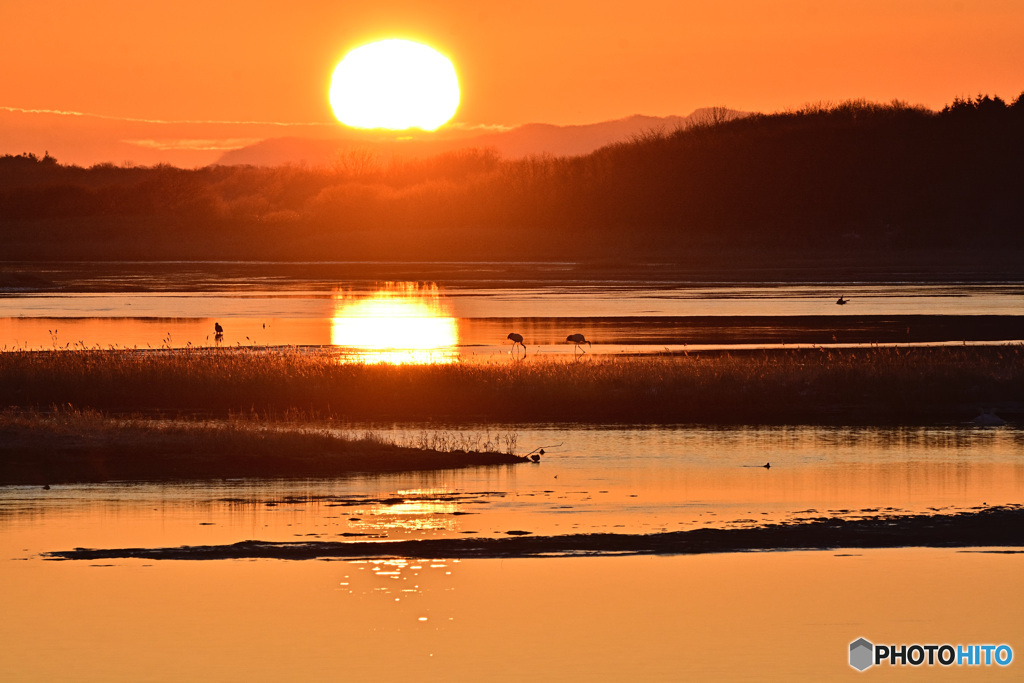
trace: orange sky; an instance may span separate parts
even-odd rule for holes
[[[876,101],[902,100],[939,109],[955,97],[989,93],[1013,100],[1024,88],[1024,3],[1019,0],[638,0],[627,2],[527,0],[492,3],[464,0],[394,0],[362,3],[338,0],[146,0],[36,0],[0,4],[4,40],[0,42],[0,107],[89,113],[112,118],[92,120],[0,110],[0,153],[43,152],[38,146],[51,139],[55,156],[95,124],[116,129],[129,146],[110,155],[145,149],[146,132],[133,130],[147,121],[218,121],[232,124],[189,130],[187,136],[229,147],[271,135],[323,135],[336,126],[326,95],[333,67],[348,49],[380,37],[404,37],[432,44],[454,60],[464,96],[454,122],[465,125],[513,125],[531,122],[563,124],[589,123],[637,114],[686,114],[703,105],[769,112],[813,102],[863,98]],[[235,121],[289,124],[285,126],[239,126]]]

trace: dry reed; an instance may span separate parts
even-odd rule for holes
[[[617,358],[586,357],[581,361],[530,361],[493,365],[460,364],[428,366],[363,365],[340,362],[328,353],[191,349],[165,352],[111,351],[16,352],[0,354],[0,405],[42,408],[61,404],[118,413],[221,416],[249,413],[276,420],[296,412],[319,419],[476,421],[510,423],[535,421],[745,423],[888,422],[929,422],[969,418],[986,405],[1018,412],[1024,399],[1024,346],[824,349],[794,349]]]

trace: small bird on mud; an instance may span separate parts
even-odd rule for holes
[[[522,335],[514,332],[507,334],[507,339],[514,341],[512,346],[513,351],[517,345],[522,346],[525,355],[526,349],[524,342],[524,339]]]
[[[574,353],[577,348],[581,353],[586,353],[580,348],[585,342],[588,346],[592,346],[590,342],[586,340],[583,334],[575,333],[567,336],[566,341],[569,342],[574,342]]]
[[[836,302],[837,305],[843,305],[847,304],[849,300],[843,299],[845,298],[841,295],[837,301]]]

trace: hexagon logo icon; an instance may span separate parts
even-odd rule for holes
[[[849,650],[849,665],[859,671],[863,671],[873,665],[873,644],[862,637],[850,643]]]

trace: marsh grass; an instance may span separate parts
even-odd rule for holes
[[[316,420],[423,420],[516,422],[679,422],[725,424],[752,423],[828,423],[929,422],[970,419],[984,406],[1019,413],[1024,402],[1024,346],[890,347],[779,349],[742,352],[702,352],[682,356],[584,357],[580,360],[533,360],[490,365],[470,364],[407,366],[340,363],[332,354],[285,351],[187,349],[173,352],[105,351],[12,352],[0,354],[0,405],[45,409],[56,404],[108,412],[206,416],[251,415],[274,421],[300,414]]]
[[[436,437],[425,431],[420,437],[403,441],[378,431],[338,429],[320,424],[251,419],[203,420],[189,418],[156,420],[137,416],[111,417],[94,410],[57,409],[45,412],[8,409],[0,412],[0,484],[40,484],[77,481],[190,479],[240,477],[324,477],[356,472],[438,469],[476,465],[524,462],[510,450],[500,451],[498,438],[447,431]]]

